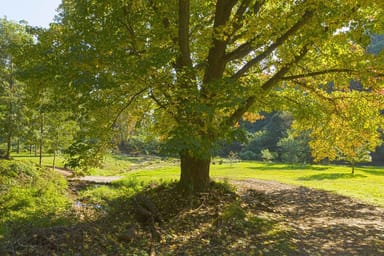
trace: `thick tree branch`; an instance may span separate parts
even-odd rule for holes
[[[241,45],[233,51],[229,53],[224,57],[224,61],[227,62],[237,59],[243,58],[244,57],[248,55],[253,49],[252,43],[249,41]]]
[[[243,0],[237,10],[235,16],[234,14],[233,23],[234,31],[238,30],[241,26],[241,22],[243,18],[243,17],[247,10],[251,1],[252,0]]]
[[[268,56],[276,49],[280,46],[291,36],[297,32],[300,28],[304,26],[313,15],[313,11],[306,11],[300,19],[287,31],[281,36],[273,43],[262,53],[257,56],[251,60],[246,64],[237,72],[232,76],[232,79],[238,79],[243,75],[249,71],[249,69],[260,62]]]
[[[190,20],[189,22],[190,14],[190,1],[188,0],[179,0],[178,21],[179,19],[178,30],[178,45],[180,50],[180,54],[177,61],[177,66],[178,68],[187,67],[191,67],[192,63],[190,54],[189,35],[189,28]]]
[[[259,1],[260,0],[256,1],[255,5],[253,6],[253,10],[254,14],[256,14],[260,11],[261,7],[265,4],[266,0],[261,0]]]
[[[283,76],[289,71],[292,66],[296,64],[307,54],[308,50],[308,45],[306,45],[300,52],[300,54],[294,58],[294,60],[288,64],[284,66],[277,72],[268,80],[264,83],[261,87],[266,93],[274,87],[278,81],[280,81]],[[244,104],[237,109],[226,121],[227,126],[228,125],[234,125],[244,114],[256,101],[257,99],[255,95],[251,95],[253,96],[248,97]]]
[[[328,74],[333,73],[351,73],[355,72],[354,70],[350,69],[327,69],[329,70],[324,70],[311,72],[303,74],[300,74],[288,76],[283,77],[279,80],[284,80],[286,81],[298,79],[302,78],[311,77]]]
[[[306,45],[300,52],[300,54],[295,57],[293,61],[288,64],[284,66],[267,81],[261,86],[262,89],[266,91],[270,90],[279,80],[281,80],[284,75],[289,71],[291,67],[297,63],[307,54],[308,50],[308,45]]]
[[[239,28],[240,29],[242,26],[242,21],[244,16],[248,11],[252,9],[254,15],[257,15],[261,8],[267,0],[258,0],[255,2],[253,7],[250,6],[251,0],[243,0],[237,10],[235,16],[234,14],[233,23],[233,34],[235,34]],[[237,38],[237,36],[233,36],[230,41],[235,42]]]
[[[214,31],[213,32],[214,34],[213,45],[210,49],[208,55],[208,64],[205,72],[204,79],[203,79],[205,83],[222,78],[223,73],[225,68],[225,62],[222,60],[225,54],[226,48],[228,41],[221,38],[217,38],[214,33],[217,33],[217,29],[227,24],[230,18],[231,13],[232,9],[236,3],[236,0],[218,0],[216,5],[214,25],[213,27]]]
[[[233,60],[242,58],[246,56],[253,50],[254,50],[254,46],[252,45],[256,38],[256,37],[252,39],[241,45],[233,51],[227,54],[224,58],[224,60],[226,63]],[[250,0],[244,0],[240,6],[234,18],[234,25],[233,27],[234,33],[240,28],[242,23],[240,22],[246,10],[249,6]],[[256,2],[253,7],[253,9],[254,15],[258,15],[257,14],[266,1],[267,0],[263,0],[259,1],[256,1]],[[236,38],[232,38],[232,42],[234,42]]]

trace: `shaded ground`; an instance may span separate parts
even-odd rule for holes
[[[303,187],[296,187],[282,184],[275,182],[255,180],[232,181],[232,183],[238,187],[238,191],[244,201],[253,209],[261,212],[269,212],[273,216],[280,217],[281,221],[291,228],[298,255],[384,255],[384,209],[359,202],[350,198],[323,191],[316,190]]]
[[[139,225],[133,239],[125,240],[123,235],[133,223],[137,224],[134,214],[134,205],[131,197],[119,197],[98,209],[84,209],[81,221],[68,226],[39,229],[23,230],[18,233],[5,245],[4,255],[177,255],[268,255],[272,256],[285,255],[299,256],[310,255],[384,255],[384,209],[362,203],[346,197],[323,191],[281,184],[276,182],[255,180],[230,181],[237,188],[235,192],[229,189],[230,185],[213,183],[209,192],[191,196],[183,196],[174,184],[159,185],[153,184],[143,192],[158,208],[164,221],[156,226],[161,238],[154,240],[145,224]]]

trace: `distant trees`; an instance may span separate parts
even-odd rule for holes
[[[41,65],[45,60],[47,46],[35,44],[39,38],[45,31],[41,29],[32,28],[25,24],[19,24],[0,18],[0,134],[0,145],[4,145],[5,158],[11,158],[12,146],[17,152],[22,147],[33,146],[40,156],[40,166],[43,152],[51,152],[55,155],[58,151],[66,149],[71,143],[78,126],[73,114],[68,110],[60,99],[60,94],[55,94],[53,81],[47,74],[51,72],[45,68],[49,65]]]
[[[310,135],[310,145],[313,157],[317,161],[324,159],[333,160],[345,160],[352,164],[352,174],[354,171],[355,164],[359,162],[369,162],[371,159],[371,152],[375,151],[377,147],[382,144],[382,130],[384,126],[384,117],[379,110],[384,108],[384,101],[381,95],[377,93],[365,92],[360,92],[355,90],[348,92],[333,92],[327,95],[332,101],[332,107],[334,112],[321,115],[315,119],[309,119],[305,122],[296,122],[294,126],[300,130],[307,130]]]
[[[31,35],[26,31],[26,27],[20,24],[16,24],[5,19],[1,18],[0,21],[0,111],[0,144],[5,142],[5,158],[10,158],[11,149],[15,138],[16,139],[21,138],[23,130],[22,126],[25,116],[24,100],[25,90],[25,85],[17,79],[17,73],[19,69],[17,62],[24,49],[26,44],[30,43],[32,39]]]

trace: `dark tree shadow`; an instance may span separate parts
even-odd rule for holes
[[[384,209],[361,203],[350,198],[328,192],[310,189],[303,187],[299,187],[295,189],[282,190],[271,193],[265,193],[261,191],[253,190],[248,190],[244,197],[244,201],[251,201],[254,208],[260,211],[283,216],[282,218],[286,225],[291,227],[297,251],[297,255],[384,255]]]
[[[367,176],[359,174],[343,173],[322,173],[324,174],[319,174],[301,177],[300,176],[297,180],[307,181],[316,180],[327,180],[344,179],[363,178],[367,177]]]
[[[271,170],[309,170],[324,171],[329,169],[329,167],[324,167],[307,165],[297,164],[287,164],[283,165],[279,164],[266,164],[262,166],[256,166],[246,167],[249,169],[264,171]]]
[[[150,185],[142,192],[158,207],[164,222],[156,224],[161,236],[161,241],[153,241],[145,225],[138,224],[137,236],[129,241],[121,240],[121,235],[133,223],[137,223],[134,214],[133,198],[136,194],[123,194],[107,202],[87,219],[79,219],[70,225],[35,229],[24,228],[18,231],[18,237],[3,255],[33,255],[148,255],[152,249],[159,255],[290,255],[294,256],[299,255],[383,255],[384,249],[383,235],[384,229],[384,210],[373,206],[364,204],[332,193],[300,187],[269,192],[252,189],[237,195],[228,184],[213,183],[209,191],[193,195],[185,195],[178,190],[176,182],[166,184]],[[127,191],[138,184],[133,183],[117,183],[112,185],[113,189]]]
[[[367,169],[363,169],[359,168],[359,170],[368,174],[379,176],[384,176],[384,171],[383,169],[377,170]]]

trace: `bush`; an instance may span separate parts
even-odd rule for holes
[[[268,149],[263,149],[261,152],[261,156],[263,160],[263,161],[268,163],[272,162],[277,158],[277,154],[276,152],[272,152]]]
[[[257,154],[251,151],[247,150],[245,151],[241,151],[239,154],[240,159],[245,160],[256,160],[257,158]]]

